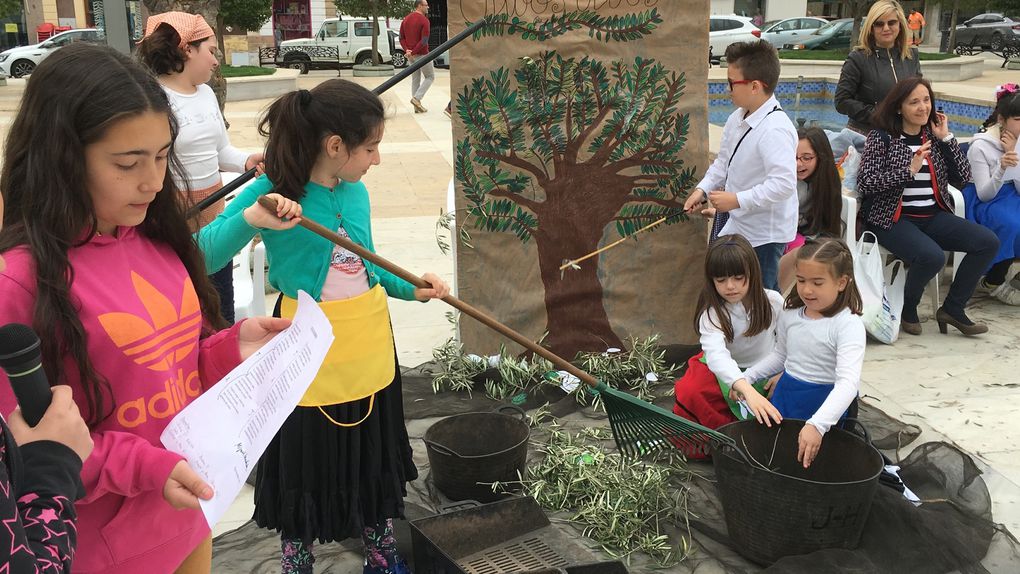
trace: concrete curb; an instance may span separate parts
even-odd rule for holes
[[[230,102],[237,101],[265,99],[270,99],[298,89],[299,70],[283,68],[277,68],[272,75],[262,76],[252,76],[227,78],[227,92],[226,101]]]

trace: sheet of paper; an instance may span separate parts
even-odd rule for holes
[[[210,501],[200,501],[203,512],[211,528],[218,522],[237,496],[251,471],[273,437],[294,409],[314,378],[334,338],[329,321],[311,297],[304,292],[299,292],[297,311],[292,324],[179,413],[164,430],[160,438],[166,448],[185,457],[196,472],[210,484],[216,494]]]
[[[1003,183],[1009,182],[1011,181],[1020,179],[1020,166],[1015,167],[1010,167],[1005,170],[1003,178]],[[1018,140],[1013,151],[1020,153],[1020,140]]]

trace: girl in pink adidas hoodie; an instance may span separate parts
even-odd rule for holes
[[[19,322],[32,325],[42,340],[43,365],[51,384],[67,384],[89,426],[95,447],[80,473],[87,494],[75,504],[78,515],[78,546],[73,565],[74,573],[131,573],[210,572],[210,531],[198,507],[198,498],[209,499],[213,493],[182,457],[163,448],[158,437],[174,415],[290,323],[286,320],[266,318],[247,320],[221,332],[218,301],[183,213],[169,168],[176,161],[173,149],[176,126],[166,95],[156,80],[132,60],[103,45],[76,44],[57,51],[35,70],[8,136],[0,185],[6,205],[0,247],[8,268],[0,274],[0,323]],[[11,412],[16,402],[5,379],[0,382],[0,412]],[[267,216],[260,226],[281,226],[279,219]]]

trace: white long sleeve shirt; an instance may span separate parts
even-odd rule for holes
[[[1003,184],[1007,183],[1004,178],[1005,172],[1001,165],[1001,159],[1006,151],[999,138],[1001,133],[998,128],[993,126],[986,131],[975,135],[968,149],[967,157],[971,165],[972,175],[976,193],[981,201],[986,202],[994,199]],[[1013,180],[1015,186],[1020,192],[1020,180]]]
[[[750,337],[744,335],[750,322],[744,303],[726,304],[725,308],[729,316],[733,332],[733,342],[727,343],[716,314],[711,308],[700,314],[699,322],[700,342],[708,367],[717,377],[730,386],[737,380],[743,377],[742,370],[755,364],[769,355],[775,347],[775,334],[777,321],[781,314],[784,302],[783,298],[777,291],[765,290],[768,301],[772,309],[772,322],[765,331]]]
[[[206,189],[221,181],[220,170],[242,173],[249,154],[239,150],[230,144],[225,125],[214,93],[208,85],[201,84],[194,94],[182,94],[163,85],[180,129],[174,148],[185,170],[185,174],[174,174],[177,185],[194,190]]]
[[[744,375],[749,382],[784,370],[793,377],[809,383],[835,385],[823,403],[807,422],[815,426],[823,436],[839,419],[858,395],[866,342],[866,333],[862,320],[848,309],[844,309],[833,317],[814,319],[807,317],[803,308],[785,310],[780,317],[777,328],[777,341],[774,351],[766,358],[745,371]]]
[[[739,108],[730,115],[724,127],[719,153],[697,187],[707,192],[721,190],[736,193],[739,207],[729,212],[730,217],[720,234],[741,234],[755,247],[770,243],[788,243],[795,238],[798,216],[798,203],[796,191],[796,151],[798,140],[796,129],[773,96],[754,112],[745,118],[745,109]]]

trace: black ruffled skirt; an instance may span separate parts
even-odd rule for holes
[[[392,383],[376,394],[370,415],[359,426],[347,428],[334,425],[317,407],[297,407],[274,438],[260,461],[256,477],[254,519],[260,527],[278,530],[283,538],[322,543],[360,537],[363,526],[373,526],[388,518],[403,518],[406,484],[418,478],[403,417],[401,378],[398,365]],[[366,399],[321,408],[335,420],[344,423],[357,422],[368,413],[370,401]]]

